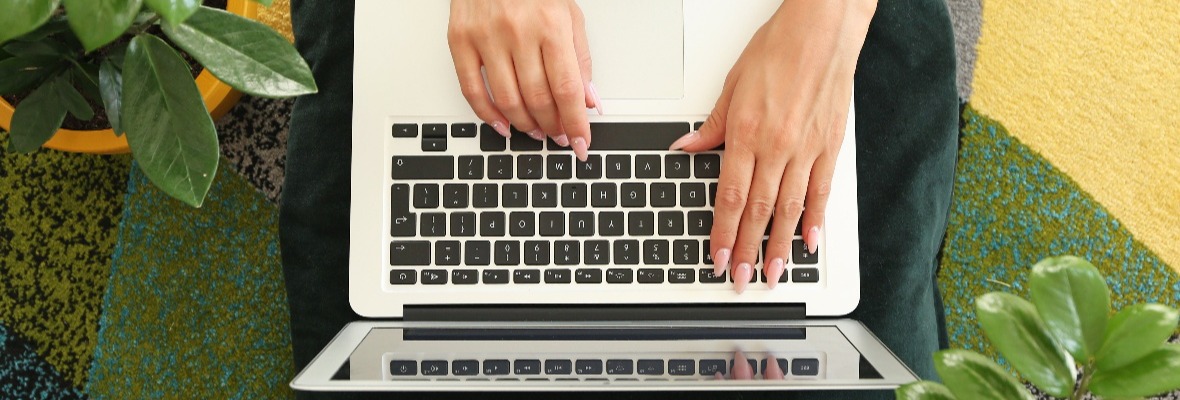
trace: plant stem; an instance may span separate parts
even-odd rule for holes
[[[133,36],[139,35],[148,29],[153,25],[158,22],[161,18],[159,14],[156,14],[143,23],[134,27],[129,33]]]
[[[1078,388],[1076,388],[1070,400],[1082,400],[1088,391],[1088,388],[1094,367],[1094,363],[1091,359],[1084,368],[1081,382]]]

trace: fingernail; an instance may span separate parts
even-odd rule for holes
[[[602,101],[599,95],[593,82],[589,82],[587,85],[587,88],[595,102],[595,109],[599,115],[603,115]]]
[[[775,357],[771,356],[766,359],[766,366],[763,372],[764,379],[781,380],[785,379],[785,373],[779,366],[778,360]]]
[[[775,258],[765,267],[768,289],[774,289],[785,271],[785,261],[781,258]]]
[[[695,142],[700,139],[700,135],[699,131],[693,131],[684,135],[675,141],[669,148],[670,152],[671,151],[679,150]]]
[[[569,147],[569,141],[567,135],[563,134],[553,139],[560,146],[565,147]]]
[[[750,264],[746,263],[741,263],[734,272],[733,278],[735,291],[739,294],[743,293],[752,276],[752,268]]]
[[[588,157],[588,148],[589,146],[585,138],[578,137],[573,139],[572,143],[572,147],[574,151],[577,158],[582,162],[586,162]]]
[[[754,375],[753,371],[748,362],[748,360],[740,350],[735,355],[734,364],[732,368],[733,372],[733,378],[737,380],[744,380],[753,379]]]
[[[544,139],[546,135],[542,132],[539,130],[532,130],[534,131],[527,132],[527,135],[533,139],[539,141],[544,141]]]
[[[511,138],[511,133],[508,128],[507,124],[497,121],[490,124],[497,133],[506,138],[509,139]]]
[[[819,238],[820,230],[818,226],[813,226],[808,232],[807,238],[805,240],[806,245],[808,250],[811,254],[815,254],[818,249],[819,243]]]
[[[728,270],[730,258],[731,253],[729,249],[720,249],[716,254],[714,262],[714,276],[721,276],[724,272],[724,271]]]

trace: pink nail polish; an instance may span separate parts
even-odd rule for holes
[[[785,373],[779,366],[777,357],[770,356],[764,361],[766,366],[763,375],[764,378],[770,380],[781,380],[785,379]]]
[[[736,380],[746,380],[753,379],[754,375],[753,371],[747,359],[741,351],[736,352],[733,368],[733,378]]]
[[[555,138],[554,141],[560,146],[565,147],[569,147],[570,143],[569,144],[568,136],[563,134]]]
[[[511,133],[508,128],[506,123],[501,122],[497,121],[491,123],[490,126],[498,133],[502,136],[509,139],[511,138]]]
[[[693,131],[684,135],[675,141],[669,148],[670,152],[671,151],[679,150],[695,142],[700,139],[700,135],[699,131]]]
[[[533,139],[539,141],[544,141],[546,135],[542,132],[539,130],[532,130],[534,131],[527,132],[527,135]]]
[[[768,289],[774,289],[785,271],[785,261],[781,258],[776,258],[765,267]]]
[[[807,249],[811,254],[815,254],[818,250],[819,242],[820,228],[817,226],[813,226],[808,232],[806,240],[805,240]]]
[[[735,291],[739,294],[743,293],[752,276],[753,270],[751,265],[747,263],[741,263],[734,272],[733,278]]]
[[[714,261],[714,276],[721,276],[724,272],[728,270],[731,252],[729,249],[720,249],[716,254]]]
[[[578,137],[572,140],[571,146],[573,149],[577,158],[582,162],[586,162],[588,157],[588,149],[589,145],[584,138]]]
[[[598,114],[599,115],[603,115],[602,101],[599,95],[593,82],[589,82],[587,86],[592,98],[594,99],[595,104],[595,108]]]

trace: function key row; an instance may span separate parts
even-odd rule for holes
[[[503,180],[509,179],[538,180],[547,178],[552,180],[579,179],[644,179],[686,179],[694,177],[700,179],[715,179],[719,177],[721,161],[719,154],[670,154],[666,155],[652,154],[628,155],[623,154],[607,155],[590,155],[585,163],[567,154],[520,154],[516,155],[468,156],[450,156],[392,156],[392,178],[396,180],[480,180],[484,179]]]
[[[390,374],[397,377],[412,376],[474,376],[482,374],[486,376],[575,375],[600,375],[691,376],[695,375],[709,377],[719,374],[724,375],[733,368],[734,359],[671,359],[666,361],[662,359],[577,359],[549,359],[544,361],[537,359],[490,359],[481,361],[473,360],[390,360]],[[815,376],[819,375],[819,360],[815,358],[775,358],[778,368],[784,375]],[[747,359],[754,375],[767,370],[767,360]]]
[[[586,268],[576,269],[551,268],[547,269],[518,269],[514,270],[502,269],[456,269],[452,270],[434,269],[425,269],[420,271],[409,269],[395,269],[390,271],[390,285],[441,285],[450,284],[459,285],[490,284],[569,284],[573,283],[582,284],[661,284],[665,283],[678,284],[691,284],[699,282],[703,284],[732,282],[725,272],[716,276],[712,268],[675,268],[666,270],[661,268],[612,268],[608,269]],[[780,277],[778,282],[814,283],[818,281],[818,268],[793,268]],[[766,284],[767,278],[765,273],[757,273],[750,278],[750,283],[761,282]]]

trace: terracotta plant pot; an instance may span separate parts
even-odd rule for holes
[[[125,135],[116,137],[112,129],[85,131],[60,129],[43,147],[68,152],[99,154],[122,154],[131,152]],[[241,97],[241,93],[216,78],[207,70],[203,70],[195,80],[210,115],[216,120],[229,111]],[[228,0],[226,10],[251,19],[257,19],[261,5],[249,0]],[[9,130],[15,107],[0,98],[0,127]]]

